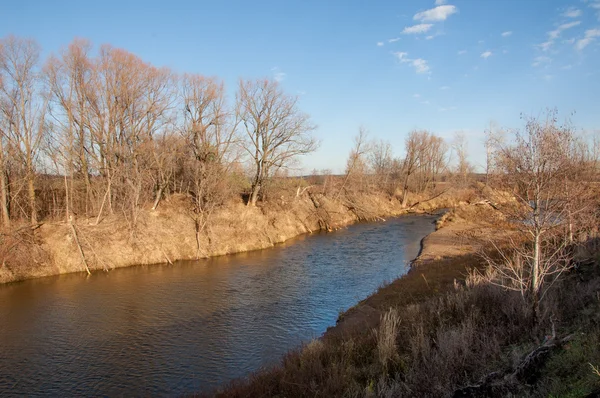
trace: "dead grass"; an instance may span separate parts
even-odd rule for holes
[[[533,386],[521,386],[516,395],[546,395],[558,391],[565,391],[565,386],[551,378],[558,377],[568,381],[573,369],[577,370],[574,382],[583,391],[592,391],[598,380],[588,363],[600,361],[599,329],[600,303],[596,297],[600,283],[600,273],[597,269],[583,280],[575,273],[553,291],[554,298],[545,304],[545,317],[537,328],[532,328],[528,307],[518,293],[510,292],[486,283],[472,284],[409,303],[398,300],[398,306],[383,312],[374,334],[365,327],[325,336],[320,343],[313,341],[304,347],[288,354],[278,367],[252,375],[248,380],[236,381],[215,395],[223,397],[275,396],[313,397],[318,396],[451,396],[455,390],[474,383],[494,371],[510,369],[520,362],[527,353],[542,342],[544,334],[549,333],[551,328],[550,315],[556,324],[557,332],[563,335],[583,330],[587,333],[579,342],[571,343],[535,375]],[[566,367],[564,355],[570,355]]]

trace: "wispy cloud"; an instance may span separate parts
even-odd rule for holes
[[[442,86],[438,89],[443,90],[448,90],[451,88],[448,86]]]
[[[280,82],[286,79],[287,74],[281,71],[279,67],[275,66],[277,67],[270,68],[273,73],[273,77],[276,82]]]
[[[456,53],[459,55],[463,55],[467,53],[467,50],[461,50]]]
[[[547,32],[548,37],[547,41],[540,44],[539,47],[542,51],[548,51],[552,47],[554,43],[561,35],[564,31],[575,27],[581,24],[581,21],[572,21],[574,22],[565,23],[560,25],[555,29],[551,31]]]
[[[384,43],[382,42],[377,42],[377,46],[379,47],[384,46]]]
[[[445,0],[436,0],[435,3],[436,6],[438,6],[446,4],[448,2]]]
[[[398,38],[393,38],[388,40],[388,43],[392,43],[396,42],[400,40],[399,36]]]
[[[563,31],[570,29],[577,26],[581,24],[581,21],[575,21],[573,22],[565,23],[558,26],[555,30],[548,32],[549,39],[553,39],[552,40],[556,39],[560,36]]]
[[[534,57],[534,61],[532,64],[533,67],[536,67],[541,66],[549,63],[553,60],[549,57],[545,56],[539,56],[535,58]]]
[[[426,22],[431,22],[444,21],[450,16],[458,12],[458,10],[455,6],[451,5],[438,5],[437,7],[415,14],[413,18],[414,20]]]
[[[568,18],[577,18],[581,16],[583,14],[581,10],[574,7],[570,7],[562,14],[561,15]]]
[[[404,52],[393,52],[392,54],[397,58],[400,63],[406,63],[412,66],[417,74],[427,74],[431,73],[431,69],[429,66],[427,61],[421,58],[412,59],[408,57],[408,53]]]
[[[488,50],[488,51],[483,52],[480,56],[485,59],[489,58],[493,54],[492,52]]]
[[[506,31],[502,33],[501,34],[502,37],[507,37],[511,36],[513,32],[511,31]]]
[[[600,21],[600,1],[598,0],[593,0],[587,5],[591,8],[595,9],[597,12],[597,16]]]
[[[405,27],[403,31],[401,32],[404,34],[421,34],[426,32],[430,30],[433,25],[431,24],[419,24],[408,27]]]
[[[600,28],[595,28],[597,29],[590,29],[586,30],[584,37],[584,38],[577,40],[575,45],[576,49],[580,51],[582,50],[594,41],[596,40],[596,38],[600,37]]]
[[[417,99],[421,97],[421,95],[419,94],[415,94],[414,93],[413,98],[417,98]]]

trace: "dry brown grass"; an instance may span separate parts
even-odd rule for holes
[[[320,343],[313,341],[303,348],[290,352],[278,367],[250,376],[248,380],[234,382],[216,395],[224,397],[277,396],[311,397],[318,396],[452,396],[453,391],[476,382],[493,371],[511,369],[532,349],[539,344],[551,328],[551,318],[560,334],[567,334],[587,325],[582,319],[594,322],[600,309],[600,302],[595,296],[600,285],[600,272],[596,269],[593,276],[583,281],[575,273],[553,291],[554,298],[545,304],[545,316],[536,328],[532,328],[528,307],[519,295],[486,283],[472,284],[409,303],[398,300],[398,306],[384,312],[374,334],[364,327],[325,336]],[[549,392],[545,381],[535,385],[536,380],[544,380],[546,371],[553,374],[559,370],[542,368],[532,387],[517,387],[516,395],[528,394],[536,390]],[[581,361],[585,353],[582,349],[577,358]],[[596,360],[596,354],[591,354],[590,360]],[[596,314],[589,318],[594,310]]]

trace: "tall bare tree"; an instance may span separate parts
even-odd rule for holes
[[[289,166],[290,162],[299,156],[317,150],[317,142],[311,134],[315,127],[310,121],[309,116],[301,112],[298,107],[298,98],[285,94],[277,82],[266,80],[242,80],[239,84],[239,89],[237,95],[237,111],[244,128],[246,138],[244,146],[251,158],[255,169],[248,205],[255,205],[267,180],[279,169]]]
[[[527,119],[524,131],[515,131],[513,141],[509,143],[497,143],[495,155],[498,172],[494,176],[494,185],[499,188],[510,191],[516,199],[516,203],[507,203],[499,207],[514,224],[525,244],[514,242],[510,247],[515,256],[503,252],[503,261],[491,263],[495,271],[501,276],[500,281],[505,287],[521,291],[530,301],[535,320],[540,303],[549,287],[571,265],[566,257],[568,253],[565,249],[570,242],[564,236],[565,226],[571,223],[573,215],[585,210],[585,204],[578,199],[585,195],[586,179],[579,180],[584,163],[579,153],[579,141],[570,126],[559,126],[552,111],[543,122],[534,118]]]
[[[35,188],[36,172],[36,164],[45,128],[45,121],[47,102],[47,97],[41,91],[40,76],[38,68],[40,49],[37,43],[32,40],[10,36],[0,41],[0,72],[2,83],[0,87],[0,110],[5,126],[4,135],[8,145],[24,171],[27,188],[28,201],[31,223],[37,222],[36,192]]]
[[[455,133],[454,139],[452,145],[454,151],[457,157],[456,172],[462,185],[466,184],[468,175],[471,171],[472,167],[468,160],[468,142],[465,133],[461,131]]]
[[[236,131],[238,123],[237,115],[228,109],[225,102],[225,92],[223,84],[214,78],[209,78],[199,75],[184,75],[181,84],[180,98],[183,111],[183,122],[181,133],[187,145],[191,149],[190,164],[190,179],[192,187],[191,192],[194,200],[193,215],[196,228],[196,237],[198,256],[200,255],[200,235],[205,229],[214,210],[226,200],[228,193],[226,183],[231,161],[232,148],[237,140]]]

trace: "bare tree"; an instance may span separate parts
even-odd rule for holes
[[[466,184],[468,175],[471,171],[472,167],[468,160],[468,142],[465,134],[461,131],[455,133],[454,140],[452,144],[453,149],[456,154],[457,158],[456,172],[462,185]]]
[[[390,180],[393,169],[393,160],[392,147],[390,143],[383,140],[372,142],[369,157],[369,162],[372,169],[373,170],[377,185],[381,189],[393,195],[394,192],[393,185]]]
[[[334,197],[334,200],[337,200],[342,192],[346,190],[349,183],[354,182],[356,186],[363,180],[367,171],[366,156],[370,150],[370,145],[368,141],[368,132],[365,127],[361,126],[358,134],[354,139],[354,145],[350,153],[348,158],[343,182],[338,191]],[[355,181],[351,181],[353,178]],[[361,180],[358,182],[355,180]]]
[[[232,146],[236,143],[237,116],[228,110],[225,104],[225,93],[223,84],[214,78],[208,78],[198,75],[184,75],[182,80],[181,87],[180,99],[183,110],[183,122],[181,133],[192,153],[189,159],[190,178],[194,203],[192,214],[196,229],[197,256],[200,256],[200,235],[205,229],[214,210],[225,201],[228,195],[227,176],[231,162]]]
[[[24,171],[27,185],[28,201],[31,222],[36,224],[37,220],[36,192],[35,187],[36,172],[35,168],[44,131],[47,99],[41,92],[40,78],[38,68],[40,49],[37,43],[31,40],[10,36],[0,41],[0,72],[2,83],[0,87],[0,112],[4,121],[5,129],[3,135]]]
[[[519,240],[512,240],[509,248],[510,254],[498,246],[503,261],[489,261],[493,269],[500,277],[500,282],[503,286],[519,291],[530,300],[535,320],[538,312],[539,304],[548,289],[557,278],[570,267],[566,248],[569,242],[564,236],[564,227],[572,221],[572,216],[584,210],[585,206],[575,198],[583,196],[587,182],[576,179],[583,165],[581,158],[578,154],[579,142],[569,126],[558,126],[554,113],[550,113],[544,122],[532,118],[527,120],[524,131],[515,131],[513,143],[496,143],[495,162],[499,169],[494,178],[494,185],[498,188],[511,191],[517,202],[503,204],[499,208],[514,225],[520,233]]]
[[[239,89],[237,95],[237,111],[244,128],[246,139],[243,147],[251,157],[255,170],[248,205],[255,206],[265,182],[279,169],[286,167],[298,156],[315,151],[318,145],[314,137],[309,133],[316,128],[309,120],[309,116],[303,113],[297,107],[298,98],[284,94],[277,82],[266,80],[242,80],[239,84]]]

